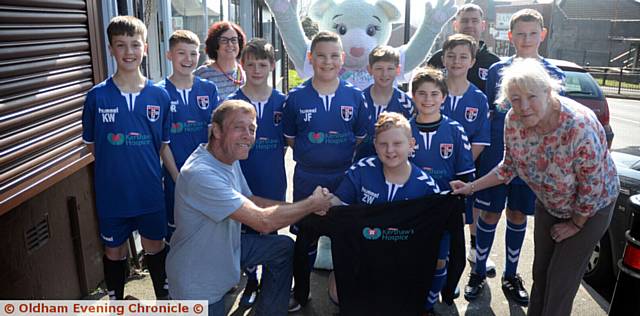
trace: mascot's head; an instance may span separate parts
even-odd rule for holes
[[[309,12],[312,19],[317,22],[320,30],[329,30],[338,34],[341,38],[346,56],[344,68],[366,68],[368,61],[368,54],[374,47],[387,43],[391,34],[391,23],[400,18],[400,12],[395,5],[386,0],[378,0],[374,2],[369,2],[361,0],[317,0],[312,5]]]

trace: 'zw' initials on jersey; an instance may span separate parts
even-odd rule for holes
[[[105,123],[115,123],[115,119],[116,115],[118,112],[118,108],[109,108],[105,109],[101,108],[98,108],[98,113],[100,113],[102,117],[102,122]]]
[[[363,193],[362,202],[369,205],[373,204],[374,200],[379,197],[379,193],[376,193],[363,187],[361,187],[362,193]]]

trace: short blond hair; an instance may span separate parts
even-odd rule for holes
[[[408,138],[412,137],[411,127],[409,122],[402,114],[394,112],[382,112],[379,117],[375,125],[375,136],[377,136],[381,133],[390,129],[395,128],[399,128],[404,131]]]
[[[542,30],[544,27],[544,21],[543,17],[539,11],[532,9],[527,8],[518,11],[511,16],[510,23],[510,31],[513,31],[514,27],[517,22],[537,22]]]
[[[550,90],[553,95],[557,96],[562,87],[561,81],[553,78],[538,60],[533,58],[516,58],[510,66],[503,68],[501,72],[501,81],[498,99],[496,101],[497,105],[502,105],[508,103],[510,94],[514,88],[524,92],[529,91],[533,91],[537,92]]]

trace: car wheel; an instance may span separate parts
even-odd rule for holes
[[[612,264],[611,247],[610,239],[608,233],[605,233],[601,240],[597,243],[590,257],[583,279],[593,287],[597,289],[606,290],[613,287],[615,283],[615,277]]]

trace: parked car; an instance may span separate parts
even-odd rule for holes
[[[616,166],[620,180],[621,185],[619,195],[615,205],[614,212],[610,226],[595,248],[590,259],[586,272],[584,276],[584,280],[597,290],[601,289],[605,291],[609,291],[613,289],[619,269],[617,263],[622,257],[625,245],[626,246],[625,233],[630,227],[634,216],[640,216],[640,213],[635,212],[629,201],[629,197],[640,193],[640,156],[633,155],[619,152],[612,152],[611,154]]]
[[[610,116],[608,103],[600,87],[593,77],[582,67],[572,62],[563,60],[553,59],[546,59],[564,71],[566,76],[565,85],[565,95],[570,98],[590,108],[596,115],[605,130],[609,149],[613,140],[614,134],[609,123]]]

